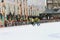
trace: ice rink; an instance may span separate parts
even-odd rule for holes
[[[60,40],[60,22],[55,22],[53,23],[44,23],[39,26],[35,25],[36,26],[28,25],[24,25],[17,27],[19,26],[14,27],[2,28],[0,28],[0,40]]]

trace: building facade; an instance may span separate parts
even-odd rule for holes
[[[28,6],[28,15],[31,16],[39,16],[39,14],[40,12],[38,7],[33,5],[29,5],[31,6]]]
[[[33,16],[38,16],[39,14],[39,7],[32,5],[28,6],[27,4],[27,0],[1,0],[0,3],[1,6],[0,6],[2,14],[4,13],[5,17],[7,17],[5,16],[9,14],[9,13],[17,15],[18,14],[21,16],[26,16],[24,17]],[[2,3],[2,1],[3,1],[3,2]]]
[[[52,9],[59,9],[60,7],[60,0],[47,0],[47,8]]]
[[[4,9],[3,10],[4,1],[5,0],[0,0],[0,13],[4,14],[3,13],[3,11]]]
[[[25,14],[27,17],[28,12],[27,14],[28,11],[27,10],[27,0],[3,0],[3,2],[3,3],[0,2],[1,7],[0,5],[2,11],[2,7],[5,7],[4,8],[5,17],[7,17],[5,16],[11,12],[12,14],[15,13],[15,15],[19,14],[24,16]],[[2,5],[3,5],[4,6],[2,6]],[[1,1],[2,1],[2,0],[1,0]]]

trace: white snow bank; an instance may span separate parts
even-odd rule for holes
[[[60,35],[60,22],[55,22],[53,23],[44,23],[39,26],[35,25],[36,26],[28,25],[18,26],[5,28],[1,28],[0,31],[0,40],[60,40],[60,36],[54,36],[56,35]]]

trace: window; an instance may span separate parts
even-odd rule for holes
[[[49,4],[47,5],[48,9],[52,9],[53,5],[51,4]]]
[[[20,8],[22,6],[20,3]]]
[[[18,2],[22,2],[22,0],[18,0]]]
[[[56,0],[58,1],[59,4],[60,2],[60,0]]]
[[[4,2],[4,0],[1,1]]]
[[[58,3],[58,6],[60,6],[60,3]]]
[[[15,2],[15,0],[6,0],[10,2]]]
[[[58,0],[53,0],[54,3],[58,3]]]
[[[29,10],[29,16],[30,14],[30,8]]]
[[[59,4],[53,4],[53,7],[55,8],[59,7],[57,5]]]

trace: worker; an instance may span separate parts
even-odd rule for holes
[[[31,22],[31,24],[34,25],[34,19],[32,17]]]
[[[40,23],[40,19],[37,20],[37,24],[39,27]]]

